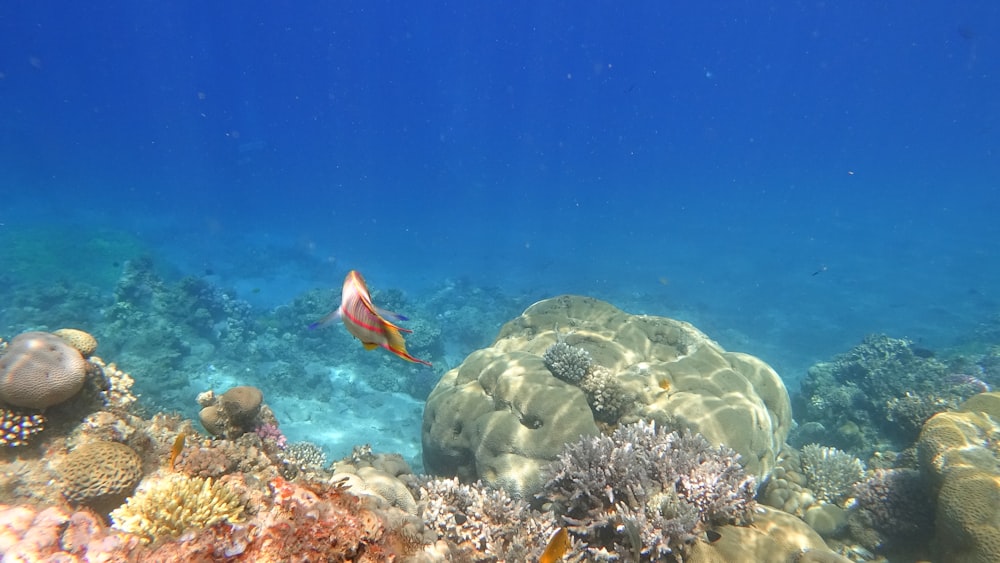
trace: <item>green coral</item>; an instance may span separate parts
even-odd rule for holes
[[[172,475],[167,478],[154,482],[128,499],[125,504],[111,512],[113,527],[142,537],[147,542],[181,535],[186,530],[207,528],[221,521],[237,522],[241,520],[244,512],[244,503],[231,488],[210,478],[191,477]]]

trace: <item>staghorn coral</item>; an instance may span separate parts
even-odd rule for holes
[[[243,516],[244,504],[240,497],[228,486],[211,478],[187,477],[175,474],[153,481],[142,488],[123,505],[110,513],[115,528],[141,537],[147,542],[164,538],[175,537],[190,529],[202,529],[222,521],[239,522]]]
[[[78,393],[83,387],[87,374],[87,362],[79,352],[57,336],[44,332],[26,332],[15,337],[0,358],[0,401],[12,406],[36,409],[44,409],[66,401]]]
[[[808,486],[813,492],[817,499],[835,503],[843,499],[864,476],[865,468],[861,461],[856,457],[836,448],[819,446],[819,444],[808,444],[802,448],[800,456],[802,471],[806,478]]]
[[[593,360],[591,356],[585,349],[567,344],[564,335],[557,333],[557,342],[545,350],[542,357],[546,368],[556,377],[564,381],[575,384],[579,383],[590,371],[593,365]]]
[[[655,560],[664,556],[678,557],[704,526],[750,521],[754,507],[754,479],[746,474],[736,453],[724,446],[714,448],[701,434],[669,432],[652,423],[640,422],[620,427],[610,436],[589,437],[567,446],[557,461],[548,467],[541,497],[588,542],[587,552],[593,554],[603,548],[613,553],[631,554],[630,560]]]
[[[467,486],[454,479],[433,479],[423,483],[420,492],[420,504],[424,520],[437,537],[454,545],[458,560],[480,562],[537,560],[553,531],[558,527],[551,513],[540,514],[532,511],[526,501],[511,498],[505,491],[486,487],[481,481]],[[568,553],[564,561],[572,561],[572,555]]]

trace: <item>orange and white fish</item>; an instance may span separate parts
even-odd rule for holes
[[[365,281],[358,271],[352,270],[347,275],[344,282],[340,307],[316,322],[310,325],[310,329],[327,326],[339,320],[342,321],[349,333],[359,339],[367,350],[382,347],[408,361],[431,366],[429,362],[413,357],[407,352],[402,332],[408,333],[413,332],[391,323],[387,318],[402,321],[408,320],[405,316],[375,307],[372,301]]]

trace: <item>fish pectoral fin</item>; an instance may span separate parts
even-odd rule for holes
[[[319,328],[328,326],[341,319],[341,312],[340,307],[327,315],[321,319],[309,325],[309,329]]]
[[[379,347],[379,345],[375,343],[366,342],[362,342],[363,346],[366,350],[373,350]]]
[[[376,313],[384,318],[388,318],[399,321],[405,321],[410,320],[406,316],[384,309],[378,307],[374,307]]]

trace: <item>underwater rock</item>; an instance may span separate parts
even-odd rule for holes
[[[603,414],[593,405],[593,397],[615,396],[601,401],[614,406],[618,424],[650,419],[671,429],[685,428],[701,433],[714,445],[724,444],[738,452],[749,473],[761,479],[768,474],[791,426],[791,404],[781,379],[767,364],[752,356],[726,351],[690,324],[666,318],[628,314],[607,303],[586,297],[563,296],[535,303],[520,316],[505,324],[493,346],[471,353],[460,366],[444,374],[427,401],[422,432],[424,465],[430,473],[459,477],[465,481],[482,480],[505,489],[511,496],[528,498],[540,489],[539,469],[554,459],[565,444],[600,433]],[[595,365],[611,373],[602,380],[614,382],[598,390],[583,388],[554,376],[544,362],[544,353],[560,341],[586,351]]]

